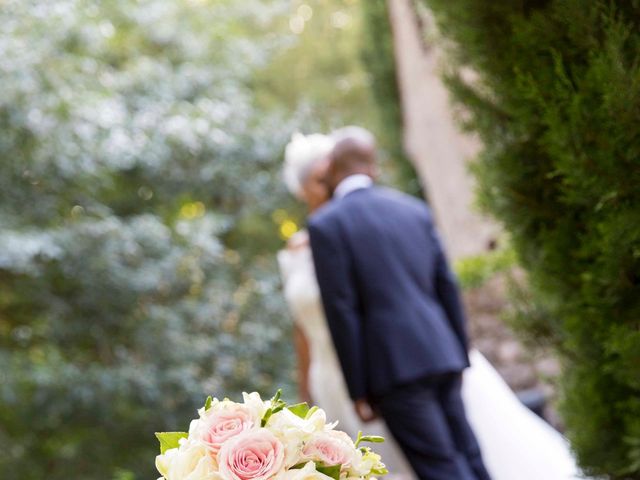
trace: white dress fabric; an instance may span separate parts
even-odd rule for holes
[[[463,397],[470,423],[479,441],[487,468],[494,480],[562,480],[580,478],[566,440],[544,421],[524,407],[495,370],[479,352],[471,351],[471,367],[464,372]],[[373,446],[381,454],[393,480],[408,480],[415,477],[400,449],[382,421],[362,424],[357,417],[347,390],[323,311],[310,248],[305,246],[279,252],[278,259],[283,279],[285,297],[297,325],[301,328],[309,343],[310,355],[309,389],[314,402],[326,411],[329,420],[339,420],[339,428],[354,437],[360,429],[368,434],[385,436],[387,442]]]

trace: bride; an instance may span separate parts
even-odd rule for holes
[[[464,374],[463,395],[468,417],[482,448],[484,461],[494,480],[564,480],[578,477],[578,470],[564,438],[546,423],[523,406],[491,365],[479,352],[474,350],[470,353],[471,367]],[[294,319],[294,332],[298,361],[299,394],[302,400],[315,403],[327,412],[328,418],[339,421],[341,428],[354,437],[360,429],[368,434],[383,435],[388,441],[376,447],[394,478],[406,480],[415,477],[406,460],[381,420],[362,425],[355,412],[347,390],[324,316],[307,233],[302,230],[289,239],[287,248],[278,254],[286,298]],[[333,146],[332,138],[319,134],[303,135],[295,134],[285,151],[284,179],[290,192],[306,204],[310,214],[330,199],[324,180],[327,164],[326,158]]]

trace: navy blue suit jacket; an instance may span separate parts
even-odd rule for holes
[[[309,232],[315,267],[327,320],[350,394],[353,399],[381,395],[390,391],[396,386],[437,374],[462,371],[468,364],[468,341],[465,328],[465,318],[456,282],[450,270],[434,227],[429,208],[420,200],[390,189],[372,187],[353,191],[343,198],[332,201],[312,216],[309,222]]]

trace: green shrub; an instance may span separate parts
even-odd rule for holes
[[[454,270],[462,288],[467,289],[480,287],[497,274],[507,272],[515,266],[516,262],[515,252],[509,247],[498,250],[491,251],[483,254],[472,256],[457,260],[454,264]]]
[[[0,476],[4,480],[71,479],[91,480],[157,478],[153,463],[158,448],[152,432],[175,429],[189,419],[206,394],[235,395],[245,389],[272,391],[273,384],[290,385],[293,365],[289,328],[272,251],[281,245],[269,213],[288,199],[279,179],[281,149],[292,129],[281,117],[253,109],[253,93],[246,87],[252,71],[267,57],[270,41],[251,42],[242,32],[267,19],[258,2],[219,2],[203,4],[169,0],[104,2],[84,1],[4,2],[0,11],[3,34],[0,38],[0,248]],[[238,63],[250,45],[253,56]],[[246,217],[253,217],[252,229],[246,228]]]
[[[479,133],[485,145],[475,169],[480,186],[480,203],[503,223],[511,235],[519,260],[528,272],[533,297],[544,305],[545,313],[525,328],[546,332],[563,361],[562,410],[579,462],[587,473],[618,479],[640,479],[640,127],[640,2],[636,0],[599,1],[555,0],[486,2],[482,0],[430,0],[425,2],[434,10],[442,32],[454,40],[453,56],[455,65],[447,79],[456,98],[469,113],[467,127]],[[461,75],[461,67],[471,67],[479,76]]]

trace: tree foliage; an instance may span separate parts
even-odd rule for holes
[[[153,475],[154,431],[171,430],[186,421],[206,393],[233,395],[247,388],[270,392],[273,384],[290,385],[291,353],[285,334],[288,329],[271,254],[280,242],[269,214],[285,198],[278,177],[281,150],[293,127],[278,115],[257,111],[250,83],[253,70],[262,67],[282,39],[252,41],[250,35],[288,7],[281,2],[214,2],[61,0],[48,2],[5,1],[0,10],[3,34],[0,40],[0,246],[0,465],[3,479],[106,479],[126,469],[145,479]]]
[[[293,365],[289,319],[282,299],[274,252],[283,245],[277,228],[301,222],[302,212],[285,193],[280,180],[281,151],[293,131],[327,130],[352,122],[375,128],[366,73],[358,59],[361,22],[357,1],[221,0],[54,0],[43,2],[9,0],[0,5],[3,34],[0,38],[0,237],[0,471],[4,480],[151,478],[156,447],[153,431],[174,430],[185,422],[207,394],[235,396],[244,389],[271,393],[276,385],[291,393]]]
[[[345,124],[358,124],[371,129],[376,129],[375,108],[371,101],[368,73],[359,60],[361,35],[363,26],[359,0],[293,0],[290,14],[281,18],[282,26],[291,32],[293,37],[288,40],[285,48],[280,49],[257,75],[256,81],[258,101],[261,108],[269,110],[286,108],[289,112],[302,109],[301,127],[308,131],[329,131]]]
[[[443,33],[454,40],[455,67],[448,77],[449,85],[463,107],[468,127],[479,133],[485,145],[476,168],[482,204],[507,226],[521,262],[527,269],[536,301],[548,312],[521,326],[531,333],[547,332],[547,339],[563,358],[562,407],[570,438],[585,472],[616,478],[640,478],[640,170],[640,148],[640,1],[503,1],[499,2],[430,0],[426,2],[435,12]]]

